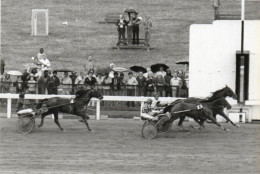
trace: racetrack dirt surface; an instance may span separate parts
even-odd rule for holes
[[[17,132],[16,127],[17,118],[5,119],[7,118],[0,118],[0,133],[1,137],[0,148],[0,173],[166,173],[189,174],[213,173],[230,174],[251,174],[260,173],[259,163],[260,165],[260,124],[241,124],[241,128],[237,128],[225,123],[222,124],[231,130],[226,132],[217,128],[216,125],[206,124],[206,130],[196,130],[189,128],[190,132],[179,132],[174,123],[173,130],[165,138],[165,134],[159,134],[154,140],[147,140],[141,137],[141,132],[142,122],[138,120],[126,119],[111,119],[98,121],[90,120],[90,125],[95,132],[89,133],[84,125],[75,119],[60,119],[61,124],[66,131],[61,132],[51,119],[45,119],[45,125],[41,128],[35,128],[31,134],[21,134]],[[195,123],[185,122],[185,126],[191,124],[195,125]]]

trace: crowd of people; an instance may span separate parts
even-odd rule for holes
[[[81,72],[70,72],[66,71],[64,72],[52,71],[50,63],[42,47],[39,54],[35,57],[33,59],[34,64],[38,66],[38,71],[33,68],[26,68],[21,76],[17,76],[16,81],[11,81],[10,75],[4,72],[1,76],[1,92],[5,93],[9,93],[12,86],[16,88],[16,93],[43,94],[74,94],[74,92],[80,89],[95,89],[102,91],[103,95],[139,96],[152,96],[156,93],[161,96],[172,97],[188,97],[189,78],[187,72],[179,71],[176,70],[172,72],[168,68],[165,72],[162,66],[159,71],[154,73],[149,67],[145,72],[141,71],[135,72],[130,71],[126,72],[120,72],[114,71],[115,66],[112,62],[108,67],[109,71],[101,74],[93,64],[91,55],[89,56]],[[58,73],[62,73],[62,76],[58,76]]]

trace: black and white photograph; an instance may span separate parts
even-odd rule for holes
[[[1,0],[0,31],[0,59],[0,174],[169,174],[260,174],[260,12],[260,0]]]

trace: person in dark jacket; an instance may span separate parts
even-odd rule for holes
[[[166,72],[166,74],[164,78],[165,80],[165,96],[168,97],[172,97],[172,88],[170,84],[170,82],[173,76],[172,75],[170,70],[168,69]]]
[[[138,46],[139,44],[139,29],[140,19],[136,16],[139,14],[135,14],[135,17],[133,19],[133,45],[137,44]]]
[[[120,19],[117,21],[116,25],[118,28],[117,27],[118,33],[118,41],[117,45],[119,45],[121,42],[121,38],[123,39],[123,43],[126,45],[125,33],[127,24],[127,22],[123,17],[123,15],[120,15]]]
[[[93,89],[95,86],[97,82],[96,78],[94,76],[93,78],[93,73],[91,72],[89,72],[87,77],[85,79],[85,84],[87,87],[88,88]]]
[[[139,72],[138,77],[136,79],[138,83],[137,88],[138,86],[138,95],[140,96],[144,96],[145,95],[145,91],[146,79],[143,75],[143,72]]]
[[[39,78],[38,83],[38,94],[45,94],[47,93],[46,90],[47,88],[48,93],[53,93],[52,92],[52,78],[49,76],[48,71],[49,70],[45,70],[42,76]]]
[[[118,77],[118,73],[116,72],[114,72],[114,78],[112,78],[112,82],[111,86],[112,92],[115,93],[113,94],[117,96],[120,89],[120,78]]]
[[[57,71],[53,71],[53,75],[52,80],[53,80],[52,93],[53,94],[57,95],[58,93],[58,87],[60,84],[60,80],[57,76]]]
[[[30,79],[30,75],[27,71],[27,69],[25,69],[23,75],[21,76],[22,84],[22,90],[25,94],[28,88],[28,82]]]

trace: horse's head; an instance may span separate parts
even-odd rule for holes
[[[220,107],[220,106],[224,108],[231,109],[232,107],[224,97],[222,97],[214,101],[214,106],[216,107]]]
[[[103,95],[101,94],[102,93],[94,89],[91,89],[91,90],[90,94],[89,94],[91,98],[94,97],[95,98],[99,98],[97,99],[101,100],[103,99]]]
[[[227,96],[234,98],[232,99],[237,99],[237,95],[235,94],[231,88],[226,85],[225,89],[224,87],[224,92],[226,93],[223,93]],[[224,96],[223,95],[223,97],[224,97]]]

